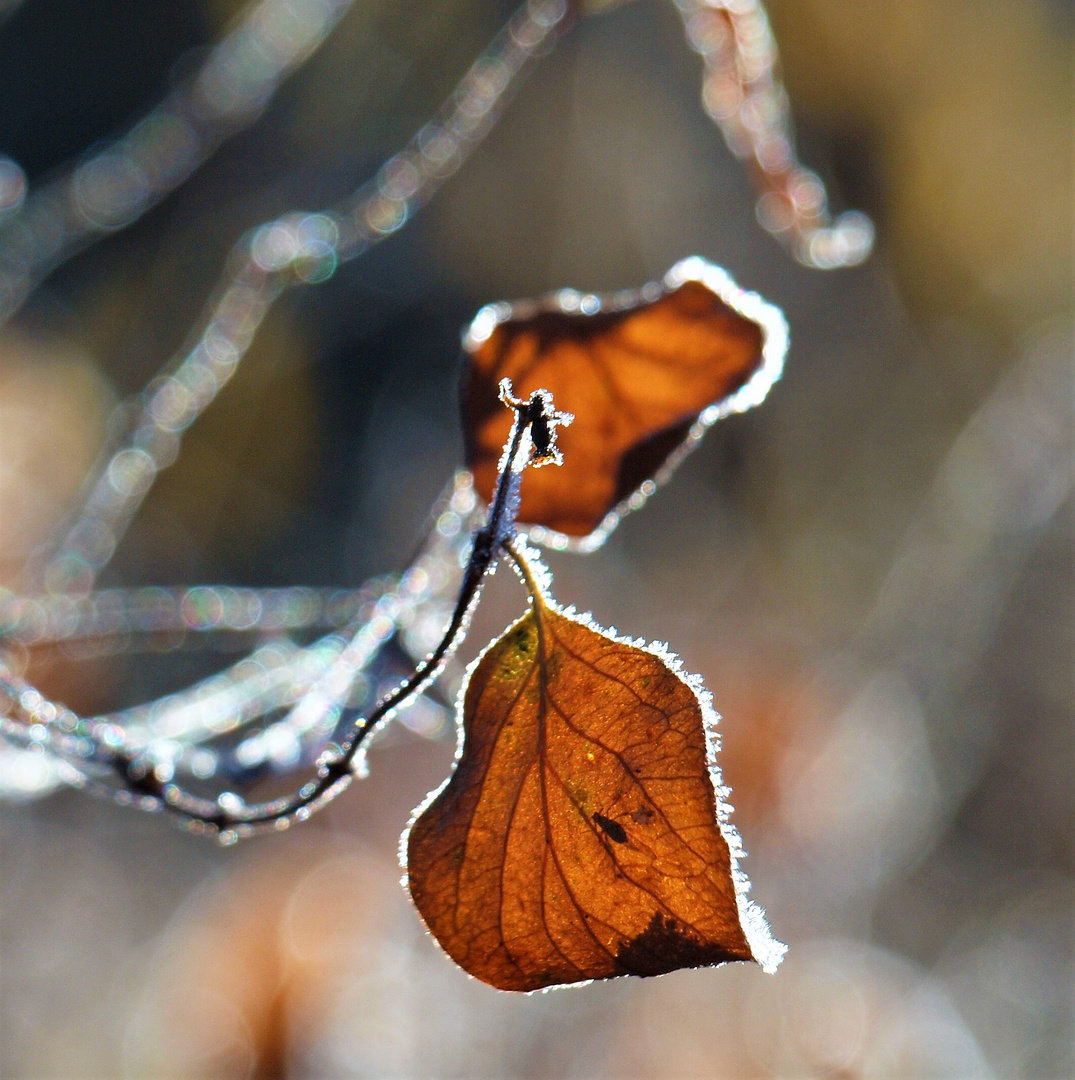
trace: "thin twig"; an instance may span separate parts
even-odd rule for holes
[[[187,821],[211,829],[226,842],[252,833],[257,827],[301,819],[344,789],[354,774],[356,759],[369,737],[395,712],[421,693],[439,673],[464,636],[485,579],[512,531],[517,500],[513,496],[521,472],[529,460],[529,448],[523,443],[531,426],[544,411],[520,402],[501,464],[497,489],[486,524],[476,532],[455,610],[438,646],[418,665],[412,675],[382,699],[371,713],[357,720],[338,750],[323,754],[316,778],[291,796],[247,807],[238,797],[228,792],[213,804],[182,789],[178,784],[157,780],[149,761],[105,746],[102,752],[129,791],[158,802],[157,807]]]

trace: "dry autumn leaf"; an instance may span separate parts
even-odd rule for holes
[[[461,395],[466,459],[479,494],[488,502],[495,487],[500,456],[512,423],[498,399],[499,380],[507,376],[522,397],[540,388],[550,391],[560,408],[575,415],[576,423],[559,437],[565,466],[529,476],[518,515],[534,540],[587,551],[599,545],[626,511],[639,507],[718,418],[758,405],[781,374],[788,330],[779,310],[738,287],[724,271],[696,256],[675,264],[662,283],[604,298],[564,290],[543,301],[491,304],[477,314],[463,342],[468,357]]]
[[[409,889],[421,916],[447,953],[469,973],[500,989],[524,991],[623,975],[651,975],[734,960],[755,960],[772,970],[784,949],[772,939],[760,910],[746,898],[747,881],[736,868],[739,838],[724,819],[711,725],[716,720],[704,691],[679,673],[677,663],[661,650],[620,640],[559,609],[535,587],[531,609],[486,650],[471,672],[461,708],[466,740],[452,778],[418,810],[405,841]]]

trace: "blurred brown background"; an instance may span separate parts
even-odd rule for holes
[[[769,4],[805,163],[824,176],[836,206],[867,210],[878,225],[878,252],[863,268],[829,274],[799,268],[755,222],[749,182],[698,105],[700,68],[671,4],[637,0],[583,21],[524,85],[487,143],[410,226],[322,284],[285,295],[259,334],[249,357],[154,489],[103,583],[349,584],[396,568],[461,454],[454,399],[459,330],[481,304],[561,287],[608,290],[656,279],[680,256],[703,254],[786,311],[793,341],[784,378],[761,409],[720,423],[667,489],[594,555],[553,557],[558,595],[626,633],[667,640],[706,681],[724,718],[723,764],[757,897],[790,953],[775,978],[747,966],[617,982],[529,998],[502,995],[469,979],[436,950],[397,883],[396,841],[412,807],[446,774],[455,741],[395,732],[371,754],[371,777],[293,834],[219,850],[168,825],[69,793],[5,808],[0,823],[0,1073],[28,1077],[1066,1077],[1072,1075],[1073,787],[1072,783],[1071,5],[1061,0],[780,0]],[[286,209],[326,206],[361,183],[424,122],[512,8],[492,0],[369,0],[358,5],[259,119],[154,211],[56,271],[0,337],[0,574],[7,583],[68,506],[101,445],[110,404],[141,386],[181,343],[242,231]],[[0,7],[0,147],[35,180],[138,117],[239,11],[232,1],[28,0]],[[193,659],[72,664],[49,673],[49,688],[80,711],[129,704],[190,681]],[[466,646],[472,653],[520,607],[518,590],[497,582]]]

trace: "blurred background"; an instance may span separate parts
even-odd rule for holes
[[[536,68],[483,146],[410,225],[321,284],[285,293],[257,335],[248,358],[151,492],[101,584],[358,585],[371,575],[400,570],[462,453],[455,400],[460,330],[482,304],[567,286],[597,291],[641,285],[687,254],[703,254],[786,311],[792,340],[785,376],[759,410],[721,422],[667,488],[593,556],[550,556],[558,596],[627,634],[666,640],[707,681],[723,719],[723,765],[757,898],[790,952],[776,977],[743,965],[520,998],[471,981],[437,950],[398,884],[396,842],[412,808],[446,775],[456,742],[446,723],[392,728],[370,755],[371,775],[301,829],[222,850],[169,824],[68,791],[5,805],[0,822],[0,1073],[28,1077],[1071,1077],[1075,815],[1073,795],[1071,4],[1065,0],[775,0],[769,5],[804,162],[824,177],[835,207],[866,210],[878,228],[877,252],[862,268],[825,274],[800,267],[756,223],[750,182],[699,105],[701,67],[672,4],[635,0],[586,19]],[[358,187],[425,122],[512,9],[499,0],[363,0],[247,127],[162,203],[52,272],[0,334],[0,584],[18,588],[25,560],[56,529],[105,443],[110,408],[143,386],[184,341],[243,231],[286,210],[324,207]],[[241,10],[236,0],[7,0],[0,4],[0,149],[36,186],[130,125],[197,64]],[[44,659],[36,670],[42,688],[83,714],[135,703],[190,682],[205,661],[181,652],[149,658]],[[465,646],[470,656],[522,608],[522,594],[501,572]]]

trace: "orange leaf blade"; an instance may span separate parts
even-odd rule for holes
[[[758,405],[781,373],[787,338],[787,326],[779,310],[737,287],[723,271],[697,257],[673,266],[663,283],[601,300],[565,290],[542,302],[490,305],[478,313],[464,341],[468,359],[462,395],[466,463],[474,475],[478,493],[488,502],[495,486],[499,457],[512,420],[497,402],[498,380],[508,376],[523,397],[540,388],[550,390],[559,407],[575,415],[576,423],[560,435],[564,465],[527,477],[518,519],[530,525],[532,538],[587,550],[599,545],[624,513],[639,506],[717,418]]]
[[[623,975],[655,975],[682,968],[756,958],[773,967],[782,952],[745,896],[745,880],[735,871],[736,836],[721,819],[714,786],[705,703],[663,656],[604,634],[539,601],[489,648],[473,669],[462,701],[466,743],[450,781],[417,812],[406,841],[409,886],[416,907],[444,950],[470,974],[501,989],[524,991]]]

